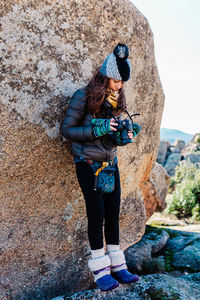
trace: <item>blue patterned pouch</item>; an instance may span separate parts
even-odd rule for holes
[[[115,174],[117,162],[115,161],[114,161],[111,163],[106,162],[100,163],[93,163],[91,166],[95,176],[95,181],[94,190],[98,191],[103,194],[106,193],[110,193],[114,191],[115,185]]]
[[[115,187],[115,174],[116,168],[114,167],[109,166],[100,171],[98,175],[95,175],[95,183],[94,190],[99,191],[99,192],[104,194],[105,193],[109,193],[113,192],[113,191]]]

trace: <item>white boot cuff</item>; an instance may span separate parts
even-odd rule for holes
[[[111,260],[111,264],[112,272],[116,272],[121,270],[123,269],[127,269],[126,262],[124,254],[122,250],[118,250],[120,251],[112,251],[108,253]]]
[[[105,255],[100,257],[91,259],[88,261],[88,265],[91,271],[93,272],[94,277],[94,281],[95,281],[105,275],[110,274],[110,267],[111,263],[110,259],[108,255]],[[94,274],[95,272],[98,274]],[[98,272],[99,271],[101,272]]]

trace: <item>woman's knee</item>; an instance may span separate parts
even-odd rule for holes
[[[95,224],[103,224],[105,216],[104,213],[97,213],[97,211],[95,215],[95,213],[87,215],[88,219],[88,223],[93,224],[94,224],[95,227]]]

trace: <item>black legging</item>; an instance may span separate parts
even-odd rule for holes
[[[118,166],[117,168],[115,178],[115,188],[112,193],[102,194],[98,192],[93,190],[94,186],[94,175],[91,166],[87,163],[85,161],[76,163],[76,169],[77,177],[85,199],[86,203],[86,208],[88,220],[88,234],[90,245],[92,250],[99,249],[103,248],[103,221],[105,218],[105,238],[106,244],[112,244],[119,245],[119,223],[120,201],[120,194],[121,194],[119,173]]]

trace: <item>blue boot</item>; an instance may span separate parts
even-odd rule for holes
[[[105,275],[101,277],[97,280],[96,281],[97,286],[99,287],[101,291],[107,291],[112,290],[119,286],[119,282],[112,277],[111,275]]]
[[[111,273],[112,275],[118,282],[123,283],[128,283],[135,282],[139,280],[139,277],[135,274],[130,273],[127,269],[127,267],[125,258],[124,254],[122,250],[112,250],[114,251],[109,251],[108,254],[110,258],[111,262]]]
[[[139,276],[135,274],[130,273],[127,269],[122,269],[122,270],[112,273],[112,275],[118,282],[123,283],[130,283],[135,282],[139,280]]]
[[[118,281],[113,278],[110,274],[110,270],[111,270],[110,266],[111,262],[109,257],[108,255],[104,255],[96,258],[93,258],[88,261],[88,265],[94,276],[94,280],[101,291],[107,291],[112,290],[119,286],[119,285]]]

